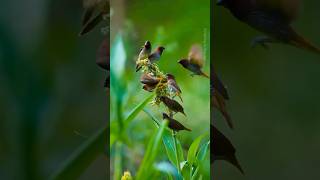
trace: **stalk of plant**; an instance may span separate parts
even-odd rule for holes
[[[176,133],[181,130],[192,131],[185,127],[180,123],[177,120],[173,119],[174,114],[180,112],[185,114],[182,106],[174,99],[177,95],[182,103],[181,91],[172,74],[166,74],[161,71],[156,63],[160,58],[165,48],[161,46],[156,48],[156,50],[151,54],[151,43],[147,40],[140,52],[139,56],[136,62],[136,72],[142,70],[142,75],[140,81],[143,85],[143,89],[149,92],[155,93],[155,97],[151,104],[160,106],[161,102],[165,105],[167,109],[167,113],[163,113],[163,119],[168,121],[168,126],[172,131],[172,136],[174,140],[175,155],[176,161],[176,166],[178,170],[179,174],[181,174],[181,171],[179,157],[179,153],[177,147],[177,140]]]

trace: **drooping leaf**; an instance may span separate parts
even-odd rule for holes
[[[125,127],[127,127],[130,122],[137,116],[139,112],[143,110],[143,109],[151,100],[154,96],[153,94],[151,95],[146,98],[131,111],[132,112],[128,114],[130,115],[126,118],[125,123]]]

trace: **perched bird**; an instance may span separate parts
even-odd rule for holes
[[[150,54],[148,58],[151,63],[153,63],[159,60],[162,54],[165,49],[164,47],[160,46],[158,47],[157,47],[155,51]]]
[[[151,53],[151,46],[152,48],[150,41],[146,41],[143,47],[142,47],[138,57],[139,60],[142,60],[148,58]]]
[[[166,74],[168,86],[169,90],[174,93],[174,94],[180,98],[181,102],[183,102],[181,95],[182,92],[175,79],[174,75],[170,74]]]
[[[142,75],[140,79],[140,81],[143,85],[144,84],[151,86],[155,86],[159,83],[161,79],[153,76],[150,74],[146,74],[146,73]]]
[[[163,119],[167,119],[169,121],[168,126],[168,127],[174,131],[179,132],[177,131],[184,130],[191,131],[191,129],[189,129],[182,125],[181,123],[174,119],[170,117],[165,113],[163,113]]]
[[[192,76],[194,75],[198,75],[203,76],[207,78],[209,78],[210,77],[201,70],[203,66],[204,60],[203,61],[202,49],[200,45],[196,44],[192,46],[189,52],[188,58],[186,59],[182,59],[179,61],[177,62],[180,64],[186,69],[187,69],[193,73]]]
[[[153,92],[153,91],[156,87],[156,85],[152,86],[145,84],[144,83],[143,88],[144,90],[149,92]]]
[[[299,10],[300,4],[300,0],[218,0],[217,4],[229,9],[232,14],[239,20],[247,24],[253,28],[257,30],[266,34],[268,36],[260,36],[255,38],[252,42],[252,46],[259,44],[267,48],[267,43],[271,43],[278,42],[292,45],[299,48],[308,50],[316,53],[320,53],[320,49],[300,35],[292,28],[291,24],[296,18]]]
[[[244,172],[235,155],[236,151],[234,147],[228,138],[224,136],[221,132],[212,125],[210,125],[210,130],[213,138],[213,143],[210,144],[211,148],[212,156],[211,154],[212,159],[210,159],[214,162],[217,160],[224,160],[230,163],[236,167],[243,175],[244,173]]]
[[[146,41],[144,45],[141,49],[139,54],[138,59],[136,62],[136,72],[138,72],[142,67],[140,63],[140,59],[141,60],[148,58],[151,53],[151,45],[150,41]]]
[[[83,0],[83,5],[85,10],[82,21],[82,28],[80,33],[79,34],[79,35],[83,35],[89,32],[95,27],[103,20],[103,16],[109,14],[110,10],[110,5],[109,0]]]
[[[165,96],[161,96],[160,99],[170,110],[177,113],[178,112],[179,112],[185,115],[186,117],[186,115],[182,106],[176,101]]]

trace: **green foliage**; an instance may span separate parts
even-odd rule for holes
[[[98,155],[102,154],[106,144],[107,140],[107,127],[104,127],[91,137],[71,155],[61,167],[58,171],[53,174],[50,179],[55,180],[73,179],[77,179],[90,164],[96,159]]]
[[[159,150],[159,146],[164,132],[165,131],[165,127],[167,127],[168,122],[163,120],[158,129],[154,134],[150,140],[143,160],[140,166],[139,170],[137,174],[137,179],[141,180],[146,179],[150,179],[150,177],[152,170],[153,166],[153,162],[154,162]]]

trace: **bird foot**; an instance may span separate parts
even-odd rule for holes
[[[257,45],[261,45],[263,48],[268,49],[269,49],[269,45],[266,43],[270,43],[274,42],[274,40],[268,37],[264,36],[260,36],[256,37],[252,40],[251,45],[252,48],[256,47]]]

